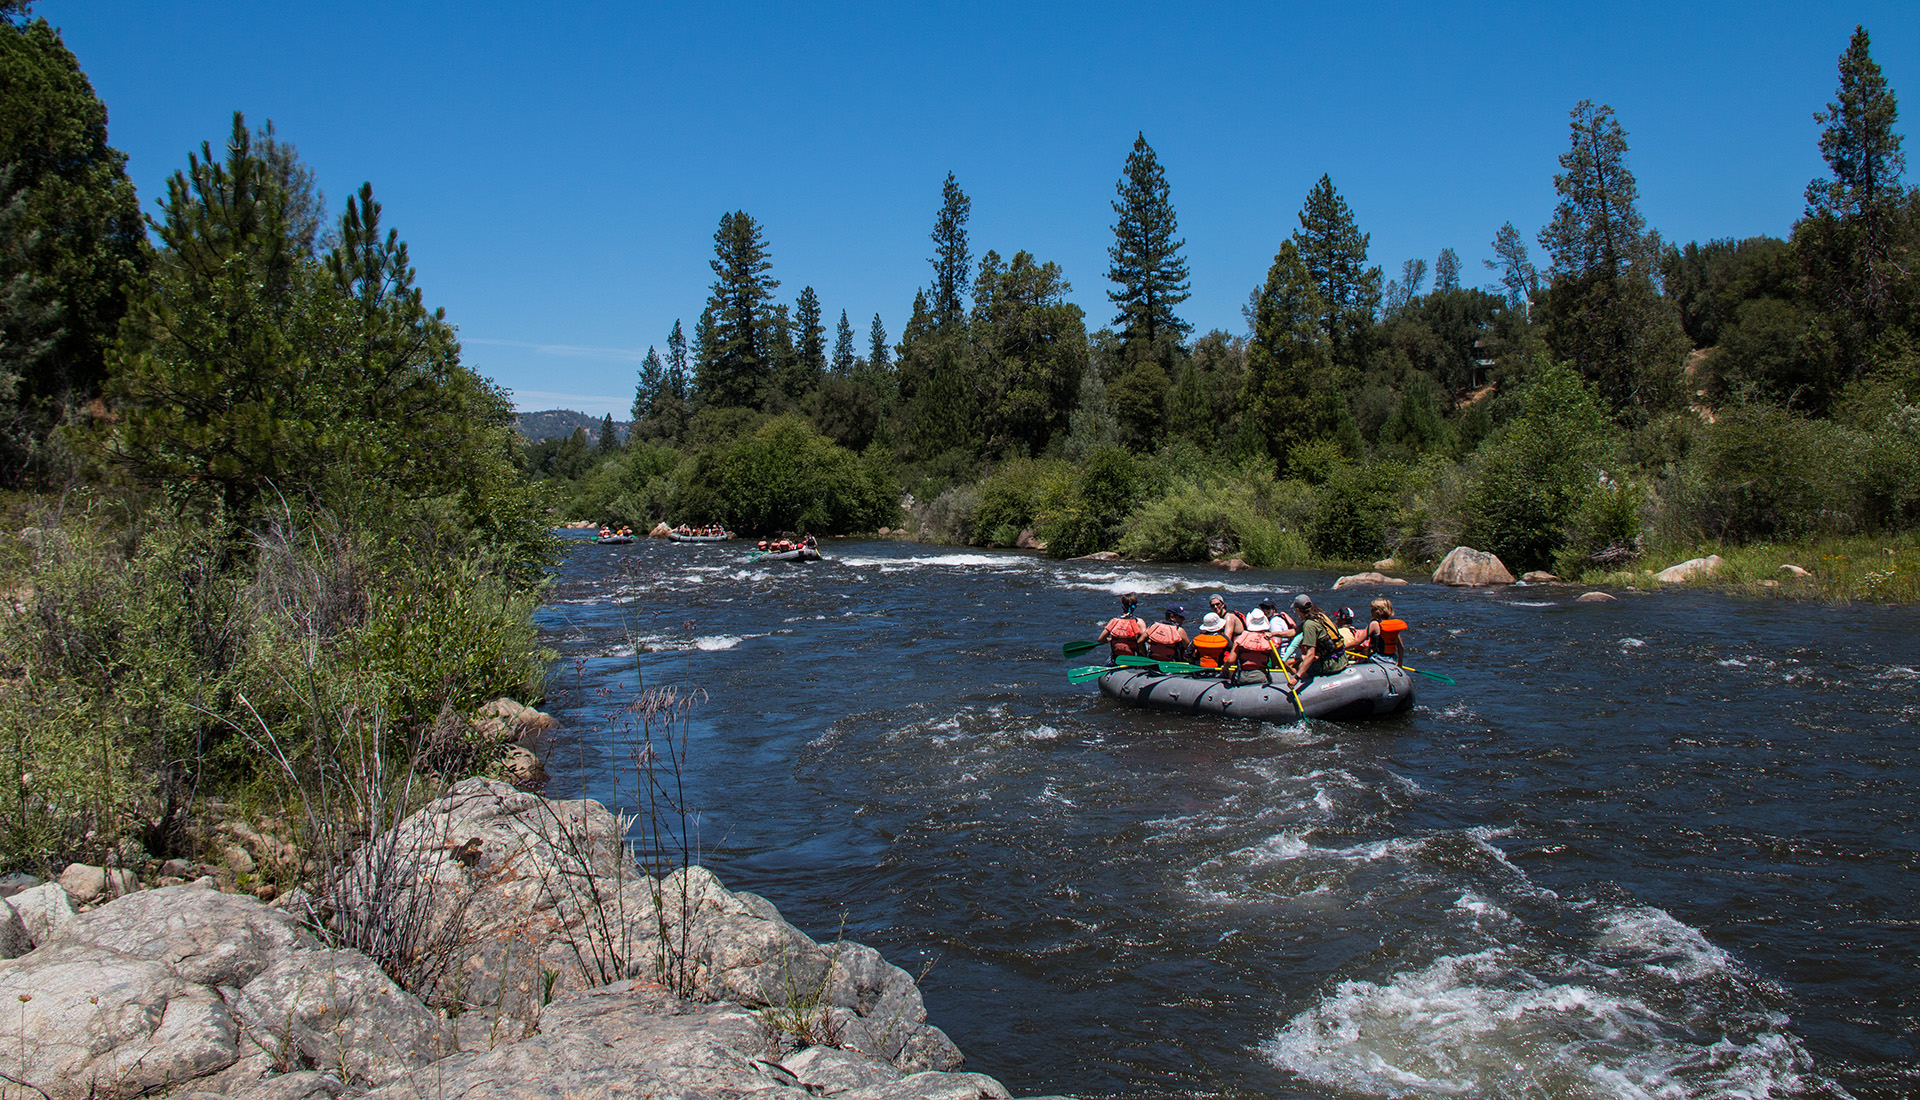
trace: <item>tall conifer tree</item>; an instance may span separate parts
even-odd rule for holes
[[[1329,176],[1323,175],[1311,190],[1299,216],[1300,227],[1292,236],[1296,251],[1317,292],[1321,310],[1318,322],[1334,364],[1350,373],[1358,370],[1381,298],[1381,269],[1367,264],[1369,236],[1359,231],[1348,205],[1333,187]]]
[[[776,311],[767,307],[779,282],[768,274],[772,267],[760,225],[743,210],[723,215],[715,235],[715,257],[709,264],[716,277],[702,319],[705,339],[701,341],[696,386],[706,405],[764,408],[769,398],[772,372],[770,338]]]
[[[1626,163],[1627,138],[1610,107],[1583,100],[1570,112],[1570,149],[1559,158],[1563,171],[1554,177],[1561,202],[1539,240],[1552,259],[1546,307],[1546,340],[1554,356],[1571,362],[1610,399],[1616,411],[1643,416],[1678,399],[1681,364],[1689,346],[1672,303],[1661,297],[1654,280],[1660,245],[1637,209],[1637,185]]]
[[[950,172],[943,185],[943,200],[931,238],[936,246],[936,255],[928,260],[934,269],[933,299],[931,309],[937,327],[944,329],[964,320],[966,312],[963,296],[969,283],[971,263],[966,225],[970,215],[971,202],[958,185],[954,174]]]
[[[1891,326],[1910,322],[1911,296],[1897,290],[1916,276],[1900,257],[1912,247],[1901,240],[1903,228],[1911,235],[1908,190],[1900,180],[1905,166],[1901,135],[1896,132],[1897,98],[1870,53],[1869,35],[1858,25],[1840,60],[1837,98],[1814,116],[1824,127],[1819,147],[1832,175],[1812,181],[1806,189],[1806,214],[1793,233],[1808,294],[1818,310],[1812,344],[1820,369],[1813,380],[1811,404],[1822,405],[1839,386],[1867,371],[1875,342]]]
[[[1170,200],[1170,187],[1155,153],[1139,132],[1116,188],[1118,197],[1110,204],[1118,220],[1112,227],[1116,240],[1108,249],[1110,260],[1108,278],[1117,286],[1106,295],[1119,309],[1113,320],[1130,355],[1143,346],[1157,356],[1161,341],[1180,341],[1192,328],[1173,309],[1188,299],[1190,286],[1187,263],[1180,253],[1185,241],[1177,238],[1177,218]]]
[[[870,346],[868,360],[869,368],[877,374],[885,374],[892,366],[892,355],[888,336],[880,315],[876,313],[872,319],[869,331],[869,342]]]
[[[683,403],[688,398],[691,381],[691,374],[688,351],[688,344],[680,319],[676,319],[667,341],[669,351],[665,381],[666,390]]]
[[[843,378],[851,375],[857,355],[855,347],[854,333],[844,309],[836,327],[836,338],[832,364],[832,370],[834,374]]]
[[[656,349],[650,346],[639,370],[635,399],[631,411],[631,420],[637,424],[650,416],[656,403],[665,388],[666,370]]]
[[[1441,250],[1434,267],[1435,287],[1436,291],[1445,292],[1460,290],[1460,262],[1457,254],[1450,246]]]

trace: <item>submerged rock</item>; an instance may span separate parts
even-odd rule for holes
[[[1607,593],[1598,591],[1590,591],[1576,598],[1575,603],[1594,603],[1615,602],[1617,598]]]

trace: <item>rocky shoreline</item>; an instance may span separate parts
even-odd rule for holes
[[[269,902],[220,890],[213,878],[126,893],[80,911],[60,883],[45,883],[0,901],[0,1085],[7,1093],[70,1100],[156,1095],[271,1100],[444,1097],[647,1097],[875,1100],[983,1100],[1011,1095],[996,1079],[960,1070],[963,1055],[927,1015],[915,980],[861,943],[813,941],[757,894],[730,891],[698,865],[655,879],[637,870],[625,844],[626,823],[592,800],[552,801],[497,780],[465,779],[332,871],[320,899],[298,889]]]

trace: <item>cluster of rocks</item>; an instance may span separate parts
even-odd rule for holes
[[[592,801],[551,801],[496,780],[468,779],[319,877],[315,894],[296,889],[272,903],[219,890],[211,877],[167,887],[90,895],[79,911],[61,883],[46,883],[0,902],[0,1074],[58,1100],[166,1095],[288,1100],[437,1096],[666,1096],[792,1100],[973,1100],[1010,1094],[993,1078],[959,1071],[961,1052],[931,1023],[914,980],[860,943],[816,943],[755,894],[729,891],[699,866],[655,878],[638,872],[625,845],[626,822]]]

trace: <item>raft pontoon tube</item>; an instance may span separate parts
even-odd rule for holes
[[[1342,672],[1314,676],[1298,689],[1299,707],[1282,674],[1275,670],[1271,685],[1258,679],[1259,673],[1241,673],[1239,684],[1213,676],[1165,674],[1148,667],[1118,669],[1098,677],[1101,692],[1109,698],[1152,709],[1214,714],[1248,719],[1290,721],[1302,717],[1356,720],[1402,712],[1412,706],[1414,698],[1411,675],[1390,662],[1358,659]]]

